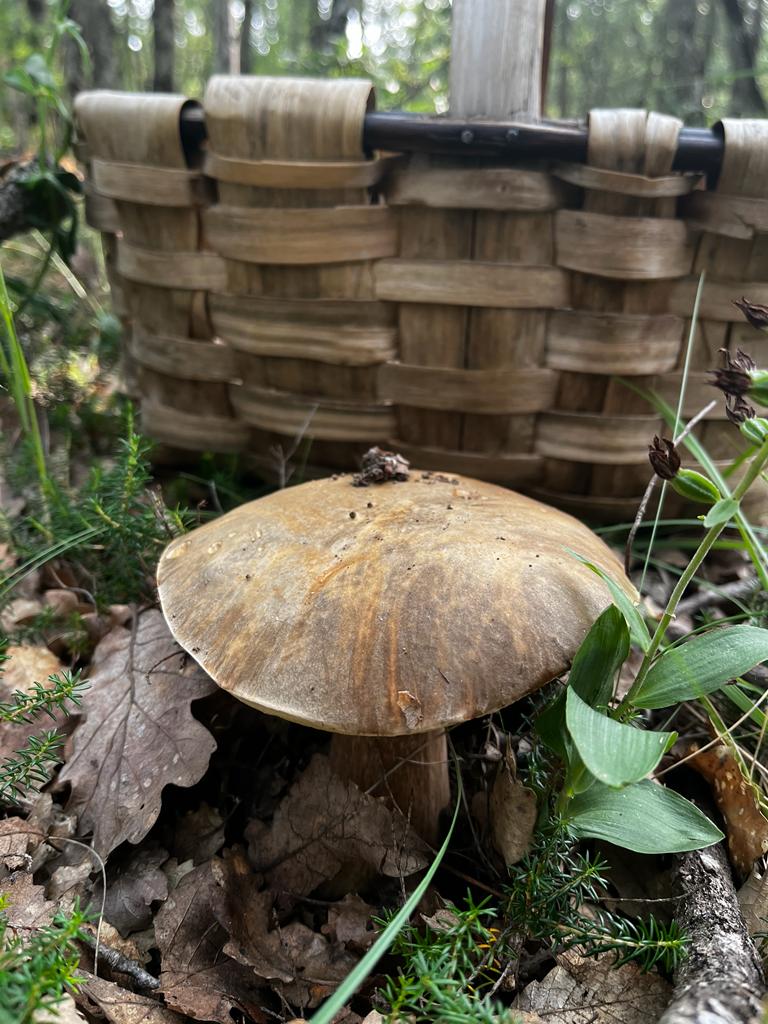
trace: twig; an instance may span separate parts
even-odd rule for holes
[[[676,920],[688,938],[687,954],[676,970],[674,995],[670,1004],[660,1019],[659,1024],[753,1024],[762,1019],[761,999],[766,987],[759,956],[742,918],[723,843],[705,849],[677,855],[673,885],[682,893]]]
[[[137,962],[128,958],[118,951],[102,942],[98,947],[98,960],[112,969],[131,977],[138,986],[146,990],[157,990],[160,986],[160,981],[149,973]],[[83,933],[80,939],[96,953],[96,939],[87,933]]]

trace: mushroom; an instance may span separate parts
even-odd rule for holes
[[[412,472],[410,480],[360,488],[346,475],[297,485],[253,501],[171,542],[157,569],[160,601],[172,634],[224,690],[261,711],[333,733],[331,759],[334,770],[366,789],[375,786],[397,804],[423,838],[435,842],[440,811],[450,799],[445,728],[506,707],[564,672],[590,626],[611,600],[606,584],[570,552],[577,552],[610,574],[632,597],[636,596],[615,555],[588,528],[567,514],[503,488],[469,478]]]

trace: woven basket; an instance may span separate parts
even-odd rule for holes
[[[646,445],[663,424],[642,398],[618,378],[655,390],[674,406],[700,270],[708,271],[684,411],[691,416],[714,397],[704,372],[718,362],[718,349],[746,347],[764,364],[768,342],[744,325],[731,300],[742,295],[768,304],[768,121],[724,121],[725,158],[716,189],[708,192],[700,175],[671,173],[681,121],[639,110],[598,110],[590,114],[588,164],[509,167],[496,162],[419,156],[369,159],[362,150],[362,121],[373,100],[370,83],[217,76],[210,81],[204,103],[209,142],[203,172],[186,167],[178,120],[183,98],[83,94],[76,109],[92,160],[91,192],[113,199],[119,221],[118,270],[129,282],[133,355],[140,364],[144,429],[166,444],[195,449],[242,450],[268,469],[304,435],[311,439],[310,462],[320,468],[349,469],[372,442],[394,446],[419,466],[461,472],[531,492],[582,516],[631,518],[650,475]],[[741,445],[720,404],[696,430],[713,457],[727,463]],[[758,513],[768,506],[764,492],[752,498]]]

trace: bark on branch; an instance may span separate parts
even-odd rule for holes
[[[707,849],[682,854],[677,857],[674,886],[681,894],[676,920],[688,938],[687,955],[676,972],[674,997],[658,1024],[758,1024],[762,1019],[762,1000],[765,990],[765,982],[759,956],[741,915],[728,861],[722,843]]]

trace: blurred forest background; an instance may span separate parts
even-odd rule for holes
[[[86,87],[181,91],[198,98],[212,72],[369,76],[377,83],[379,108],[444,113],[447,108],[447,76],[450,47],[450,0],[69,0],[69,15],[79,24],[92,56],[91,66],[85,69],[74,45],[65,50],[59,71],[67,93]],[[554,0],[546,111],[549,117],[578,118],[595,105],[638,106],[678,114],[689,124],[708,124],[724,114],[768,115],[768,0]],[[45,35],[49,4],[44,0],[0,0],[0,74],[21,65]],[[0,89],[0,149],[22,149],[29,134],[29,108],[20,93]]]

